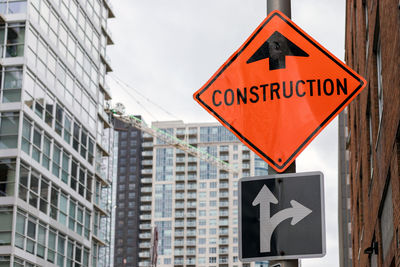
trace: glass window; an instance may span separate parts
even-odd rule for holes
[[[0,209],[0,222],[1,220],[0,229],[0,245],[9,245],[11,244],[11,240],[12,220],[12,207],[3,207],[1,208]]]
[[[1,159],[0,162],[0,197],[6,196],[10,196],[14,195],[15,177],[16,170],[16,166],[15,159]]]
[[[0,28],[0,43],[1,51],[5,51],[5,57],[19,57],[24,56],[24,52],[25,30],[25,23],[11,23],[9,24],[3,24]],[[3,53],[0,55],[3,56]]]
[[[67,211],[68,199],[66,195],[62,194],[61,193],[60,197],[59,218],[58,221],[63,224],[66,225],[67,223],[66,219],[67,217]]]
[[[17,146],[18,129],[19,117],[18,113],[14,113],[10,112],[11,113],[1,113],[0,118],[0,149],[16,148]]]
[[[60,170],[61,152],[61,148],[54,144],[53,149],[53,161],[52,172],[55,176],[59,177]]]

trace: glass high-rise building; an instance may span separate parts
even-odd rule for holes
[[[104,111],[105,101],[111,98],[105,80],[106,73],[111,70],[106,54],[106,46],[113,43],[107,27],[107,19],[114,16],[107,0],[5,0],[0,2],[0,62],[1,68],[0,103],[0,266],[110,266],[111,191],[113,132],[109,117]]]
[[[167,144],[146,133],[143,134],[142,152],[140,225],[139,240],[139,266],[151,266],[151,259],[154,258],[155,227],[158,233],[158,266],[192,266],[203,267],[216,266],[225,267],[254,266],[254,263],[248,264],[242,264],[238,258],[239,249],[238,236],[238,180],[242,177],[267,174],[267,164],[247,148],[232,134],[228,130],[216,123],[196,123],[186,124],[180,121],[156,122],[152,125],[167,133],[187,142],[191,145],[225,161],[240,170],[238,173],[224,171],[181,150],[172,144]]]

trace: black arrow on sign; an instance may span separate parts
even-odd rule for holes
[[[309,55],[295,44],[289,40],[279,32],[275,31],[248,60],[246,63],[248,64],[254,62],[264,59],[269,58],[269,70],[284,69],[286,68],[286,56],[291,56],[308,57]]]

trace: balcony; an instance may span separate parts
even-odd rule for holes
[[[197,180],[197,175],[195,175],[191,174],[191,176],[189,173],[187,180],[189,181],[193,181]]]
[[[180,259],[174,259],[174,264],[177,265],[183,265],[184,263],[184,262],[183,258],[178,258]]]
[[[153,172],[154,171],[150,168],[151,169],[143,169],[142,168],[141,173],[145,175],[146,174],[152,174]]]
[[[220,146],[220,152],[229,152],[229,147],[227,146]]]
[[[151,184],[152,182],[152,178],[142,178],[141,181],[142,184]]]
[[[176,247],[180,247],[184,246],[185,243],[184,243],[183,239],[179,239],[174,241],[174,246]]]
[[[184,191],[185,187],[185,185],[183,184],[176,184],[175,189],[175,191]]]
[[[225,162],[229,161],[229,156],[220,156],[220,160],[227,161]]]
[[[190,265],[196,264],[196,260],[194,259],[187,259],[186,262],[186,264],[192,264]]]
[[[220,183],[219,186],[220,189],[228,189],[229,187],[229,183]]]
[[[194,220],[188,220],[187,223],[187,227],[196,227],[196,221]]]
[[[142,165],[152,166],[153,162],[152,160],[142,160]]]
[[[227,191],[220,191],[219,196],[221,198],[228,198],[229,196],[229,192]]]
[[[140,224],[139,227],[140,230],[150,230],[151,228],[151,224]]]
[[[139,238],[142,239],[150,239],[151,237],[151,233],[141,233],[140,235],[139,233]]]
[[[188,130],[189,134],[190,135],[196,135],[197,133],[197,128],[189,128],[189,132]]]
[[[197,158],[193,157],[188,157],[188,160],[186,160],[190,163],[197,163]]]
[[[176,211],[175,216],[175,218],[184,218],[185,216],[186,215],[182,212],[177,213]]]
[[[229,253],[229,249],[227,248],[220,248],[219,250],[219,254],[228,254]]]
[[[196,190],[197,188],[197,184],[195,183],[189,183],[187,186],[188,189],[191,190]]]
[[[195,218],[196,216],[196,212],[187,212],[187,217],[190,218]]]
[[[139,248],[150,248],[151,247],[151,243],[149,242],[142,242],[139,244]]]
[[[140,252],[139,255],[140,258],[149,258],[150,257],[150,253],[148,252]]]
[[[219,203],[219,207],[228,207],[229,206],[229,202],[225,201]]]
[[[192,249],[188,250],[187,249],[186,255],[192,255],[190,256],[195,255],[196,255],[196,251]]]
[[[226,219],[222,220],[220,220],[219,223],[220,226],[228,226],[228,220]]]
[[[151,262],[149,261],[140,261],[139,263],[139,267],[147,267],[151,266]]]
[[[196,208],[197,204],[196,202],[187,202],[187,208]]]
[[[219,261],[220,264],[227,263],[228,263],[228,257],[221,257],[220,256]]]
[[[142,136],[144,139],[153,139],[153,136],[148,133],[144,132]]]
[[[189,246],[195,246],[196,244],[196,240],[194,239],[189,239],[186,241],[186,245]]]
[[[152,191],[152,187],[142,187],[141,190],[142,193],[151,193]]]
[[[144,220],[142,221],[147,220],[151,220],[151,215],[146,214],[142,214],[141,216],[140,214],[140,220]]]
[[[175,194],[175,199],[184,199],[184,194],[180,193],[179,194]]]
[[[219,212],[219,216],[221,217],[225,217],[229,216],[229,211],[225,210],[223,210]]]
[[[197,197],[196,193],[188,193],[187,196],[188,199],[196,199],[196,195]]]
[[[228,244],[228,238],[219,238],[219,244],[221,245],[222,244],[223,245]]]
[[[176,162],[179,163],[184,163],[185,161],[185,157],[176,157]]]
[[[143,142],[142,145],[143,148],[153,147],[154,146],[153,142]]]
[[[189,140],[189,144],[194,144],[198,142],[198,139],[196,138],[189,138],[188,142]]]
[[[177,129],[176,131],[176,135],[179,136],[185,135],[185,131],[186,133],[185,129]]]
[[[242,160],[250,160],[250,154],[248,153],[243,153],[242,156]]]
[[[229,178],[229,174],[227,173],[220,173],[220,174],[219,178],[222,179],[228,179]]]
[[[184,231],[175,231],[175,232],[174,236],[177,237],[183,237],[184,235]]]
[[[175,221],[175,228],[180,228],[184,227],[184,221]]]
[[[106,72],[111,72],[112,70],[111,66],[111,62],[110,58],[106,55],[103,55],[103,53],[100,53],[100,58],[102,62],[103,63],[104,63],[106,68]]]
[[[242,169],[250,169],[250,164],[248,163],[243,163],[242,165]]]
[[[184,209],[185,205],[184,202],[179,202],[175,203],[175,209]]]
[[[194,166],[188,166],[188,172],[196,172],[197,170],[197,166],[196,165]]]
[[[151,206],[149,205],[142,205],[141,207],[140,205],[140,210],[143,211],[151,211]]]
[[[176,167],[175,170],[177,172],[185,172],[185,167]]]
[[[187,236],[196,236],[196,231],[194,230],[188,230],[187,232]]]
[[[178,249],[180,250],[175,250],[174,252],[174,256],[183,256],[184,254],[184,250],[182,249]]]
[[[220,228],[219,231],[219,235],[229,235],[229,229],[227,228]]]
[[[140,198],[141,202],[151,202],[152,201],[152,197],[148,196],[144,196]]]
[[[142,156],[145,157],[152,157],[153,155],[153,151],[142,151]]]
[[[176,175],[176,179],[174,180],[179,181],[184,181],[185,179],[185,175],[179,174],[180,175]]]

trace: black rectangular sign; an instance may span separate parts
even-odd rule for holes
[[[304,173],[285,174],[242,178],[239,182],[239,236],[240,248],[239,255],[241,260],[245,262],[264,260],[276,260],[319,257],[325,256],[325,225],[323,175],[320,171]]]

